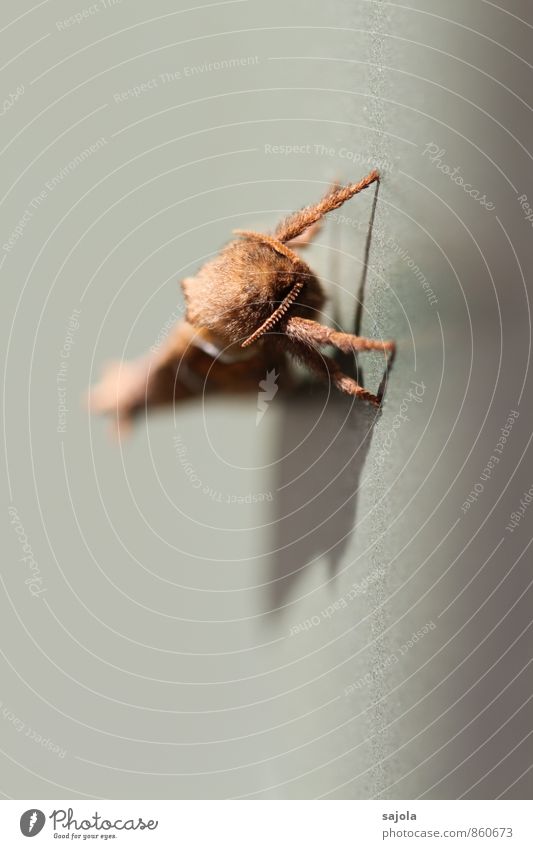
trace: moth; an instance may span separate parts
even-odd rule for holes
[[[326,300],[323,288],[316,275],[296,250],[310,244],[324,216],[379,180],[379,171],[373,170],[358,183],[341,186],[335,183],[319,202],[293,213],[280,222],[272,235],[248,230],[234,230],[234,238],[216,256],[205,263],[195,276],[181,280],[186,306],[185,319],[178,322],[159,349],[134,361],[113,363],[105,369],[101,381],[89,392],[89,406],[95,412],[113,414],[120,429],[129,425],[136,414],[149,407],[184,400],[206,392],[243,392],[257,389],[260,381],[273,370],[290,382],[287,358],[291,357],[342,392],[379,407],[383,394],[373,394],[342,370],[337,360],[323,351],[329,347],[347,356],[364,351],[382,351],[390,364],[395,352],[394,341],[372,339],[331,328],[318,320]]]

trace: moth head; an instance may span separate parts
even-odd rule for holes
[[[187,306],[187,319],[193,326],[206,328],[227,342],[240,344],[245,347],[275,328],[303,291],[311,278],[317,282],[308,266],[289,248],[267,235],[238,231],[240,238],[228,244],[220,253],[201,268],[196,277],[186,278],[181,282]]]

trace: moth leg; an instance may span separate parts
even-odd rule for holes
[[[317,322],[295,316],[288,319],[284,329],[290,340],[303,346],[306,352],[313,351],[320,361],[323,357],[317,350],[318,346],[325,345],[331,345],[344,353],[373,350],[382,351],[388,356],[384,374],[376,396],[361,387],[359,383],[344,373],[336,362],[325,356],[324,361],[327,365],[333,383],[342,391],[362,397],[377,405],[381,403],[386,386],[387,378],[395,356],[396,348],[395,342],[390,340],[376,340],[337,331]],[[315,357],[312,364],[316,370],[317,361]]]
[[[396,347],[395,342],[391,340],[375,340],[338,331],[312,320],[295,316],[288,319],[285,326],[285,331],[289,336],[305,343],[317,345],[331,345],[344,353],[375,350],[384,352],[390,355],[394,354]]]
[[[373,183],[379,180],[379,172],[374,169],[367,176],[357,183],[342,187],[337,185],[333,186],[321,201],[294,213],[279,224],[275,232],[275,238],[284,243],[291,241],[302,233],[329,212],[341,206],[356,194],[363,190]]]
[[[322,221],[317,221],[311,225],[297,236],[288,242],[287,245],[291,247],[301,248],[305,248],[310,245],[321,229],[322,225]]]
[[[323,354],[314,346],[291,338],[289,348],[290,353],[294,356],[304,365],[310,368],[320,377],[324,380],[330,380],[335,387],[345,394],[363,399],[379,407],[381,402],[380,398],[359,385],[357,381],[342,372],[335,360]]]
[[[378,196],[380,183],[378,179],[376,183],[376,187],[372,204],[371,213],[366,238],[362,272],[357,295],[357,305],[354,320],[354,329],[353,331],[355,335],[360,335],[365,293],[369,267],[369,260]]]

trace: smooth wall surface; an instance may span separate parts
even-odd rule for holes
[[[203,4],[100,0],[92,5],[49,0],[2,10],[0,262],[4,416],[0,711],[0,793],[11,798],[528,798],[531,793],[531,486],[530,280],[532,232],[532,12],[526,2],[415,3],[234,1]],[[291,397],[276,393],[258,422],[259,393],[240,399],[206,399],[141,419],[129,440],[113,442],[104,421],[89,418],[80,400],[105,363],[157,347],[184,310],[178,282],[219,249],[235,226],[268,230],[288,211],[318,199],[332,180],[355,181],[376,165],[382,173],[362,319],[365,334],[397,340],[399,349],[381,414],[306,381]],[[368,190],[331,216],[307,256],[330,294],[329,315],[349,331],[353,323],[372,201]],[[366,384],[377,389],[384,367],[378,355],[362,359]]]

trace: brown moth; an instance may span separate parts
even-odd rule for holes
[[[201,267],[196,276],[181,282],[186,302],[186,319],[178,322],[160,350],[129,363],[116,363],[106,369],[101,380],[89,393],[90,408],[96,412],[116,414],[119,426],[127,425],[135,414],[144,408],[192,397],[207,391],[237,392],[256,389],[260,380],[272,369],[281,374],[288,372],[286,358],[289,354],[342,392],[379,406],[382,398],[371,393],[342,371],[336,360],[323,353],[322,348],[330,346],[345,354],[370,350],[383,351],[391,362],[395,349],[395,342],[370,339],[335,330],[315,320],[326,302],[321,284],[309,266],[293,248],[310,244],[321,218],[379,179],[378,171],[374,170],[359,182],[343,187],[336,185],[317,203],[294,213],[279,223],[273,235],[241,230],[234,231],[237,237]]]

